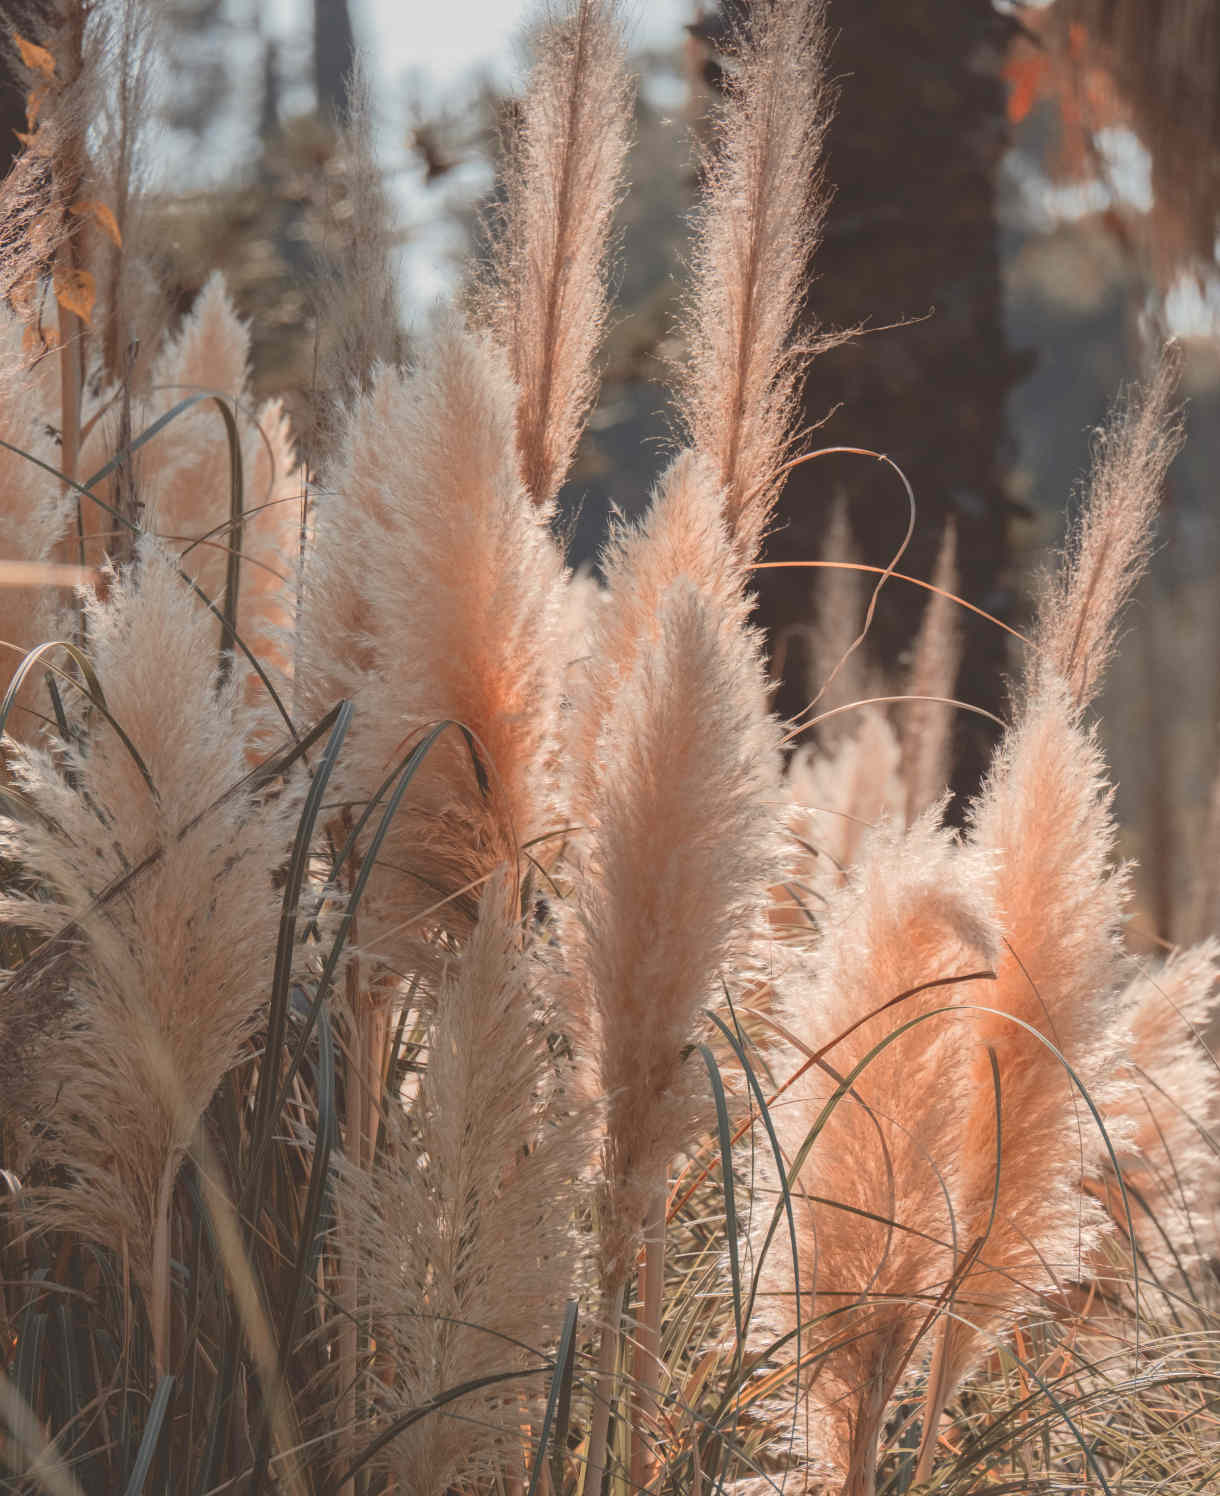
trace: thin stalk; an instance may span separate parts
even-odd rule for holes
[[[626,1284],[624,1280],[606,1290],[605,1303],[605,1322],[602,1327],[598,1366],[595,1384],[583,1496],[599,1496],[605,1471],[611,1402],[614,1396],[621,1321]]]
[[[927,1395],[925,1401],[924,1425],[915,1474],[915,1484],[920,1484],[930,1479],[937,1445],[937,1435],[941,1418],[948,1400],[950,1389],[946,1378],[948,1326],[937,1336],[929,1371]]]
[[[78,341],[78,318],[60,304],[58,311],[61,419],[61,469],[69,480],[76,481],[79,463],[81,395],[80,351]],[[79,492],[76,496],[79,559],[82,566],[87,565],[84,538],[84,517]]]
[[[660,1351],[660,1329],[663,1305],[668,1185],[664,1180],[651,1199],[645,1226],[645,1251],[643,1271],[642,1311],[634,1359],[635,1403],[630,1477],[632,1490],[641,1491],[647,1486],[653,1467],[647,1431],[656,1424],[661,1370]]]
[[[152,1255],[152,1294],[150,1315],[155,1367],[159,1377],[170,1373],[170,1216],[176,1167],[173,1159],[169,1159],[164,1167],[158,1188]]]
[[[858,1422],[853,1431],[851,1463],[843,1490],[843,1496],[876,1496],[878,1445],[883,1426],[887,1399],[883,1377],[874,1377],[869,1387],[867,1397],[860,1408]]]
[[[337,1299],[342,1322],[338,1342],[337,1372],[339,1383],[336,1429],[340,1468],[349,1468],[354,1459],[357,1404],[356,1390],[358,1350],[356,1241],[349,1219],[340,1211],[340,1265]],[[348,1084],[345,1089],[345,1140],[350,1159],[357,1169],[364,1168],[364,1142],[367,1114],[364,1090],[368,1070],[365,1052],[367,1036],[361,1006],[362,994],[358,963],[353,960],[346,973],[347,994],[352,1020],[352,1041],[354,1052],[349,1058]],[[337,1496],[356,1496],[354,1477],[342,1484]]]

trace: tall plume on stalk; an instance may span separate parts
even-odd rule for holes
[[[522,1477],[522,1421],[536,1416],[541,1377],[529,1375],[552,1353],[576,1266],[576,1244],[571,1229],[571,1183],[590,1151],[588,1122],[562,1108],[548,1036],[542,965],[522,945],[513,879],[503,871],[488,883],[470,941],[441,984],[430,1030],[430,1059],[417,1095],[404,1099],[409,1111],[386,1119],[389,1144],[372,1172],[342,1171],[339,1183],[340,1208],[351,1217],[359,1246],[360,1304],[377,1345],[366,1391],[380,1418],[393,1419],[489,1372],[520,1370],[522,1377],[473,1392],[401,1433],[382,1452],[381,1463],[402,1491],[434,1496],[480,1477]]]
[[[48,934],[48,945],[9,982],[4,1007],[40,1002],[39,972],[51,987],[64,986],[60,1018],[44,1029],[31,1058],[22,1100],[35,1176],[55,1181],[22,1196],[32,1227],[69,1229],[129,1256],[150,1312],[157,1363],[167,1366],[171,1212],[174,1182],[199,1118],[253,1030],[270,983],[280,908],[272,878],[289,847],[299,805],[294,791],[262,799],[245,787],[246,749],[259,720],[243,703],[239,680],[219,684],[209,624],[162,547],[145,537],[132,568],[112,578],[108,599],[87,602],[91,658],[112,717],[131,740],[127,744],[95,713],[75,719],[84,743],[55,753],[26,749],[15,754],[14,776],[23,808],[4,824],[3,850],[40,897],[4,899],[3,916]]]
[[[1167,413],[1173,385],[1171,360],[1166,359],[1142,398],[1125,404],[1100,442],[1086,505],[1059,577],[1044,588],[1023,700],[970,817],[969,847],[981,878],[989,877],[1006,945],[986,1007],[972,1026],[973,1070],[967,1092],[978,1099],[966,1126],[961,1232],[968,1251],[978,1243],[978,1257],[961,1278],[958,1314],[944,1321],[934,1357],[920,1471],[928,1473],[938,1417],[953,1389],[990,1341],[1032,1297],[1054,1293],[1096,1241],[1102,1213],[1079,1189],[1093,1151],[1092,1122],[1078,1087],[1105,1113],[1114,1094],[1122,974],[1120,935],[1127,890],[1125,873],[1111,866],[1115,831],[1103,762],[1094,737],[1080,723],[1082,711],[1100,685],[1100,670],[1113,652],[1117,615],[1145,564],[1158,490],[1177,444]],[[993,1055],[1000,1084],[1000,1135],[990,1093]]]
[[[834,503],[823,544],[821,559],[831,564],[817,572],[816,613],[811,643],[811,670],[808,684],[810,710],[818,716],[867,697],[864,648],[856,643],[866,613],[859,573],[836,563],[851,563],[851,532],[845,499],[839,494]],[[832,718],[818,727],[818,739],[829,748],[851,733],[853,713]]]
[[[763,1269],[769,1328],[784,1334],[805,1325],[804,1350],[817,1341],[811,1368],[800,1373],[804,1436],[810,1454],[829,1465],[852,1496],[872,1496],[878,1443],[892,1396],[932,1308],[952,1276],[962,1083],[962,1019],[940,1011],[974,999],[984,1002],[1000,941],[983,888],[929,815],[904,832],[889,827],[868,837],[850,883],[830,895],[820,917],[824,929],[814,978],[787,983],[778,1008],[784,1027],[801,1040],[804,1072],[772,1109],[787,1168],[792,1167],[820,1123],[792,1185],[801,1299],[785,1232],[773,1239]],[[802,1057],[790,1045],[782,1045],[780,1075]],[[907,1022],[915,1025],[871,1054]],[[864,1069],[845,1092],[842,1087],[862,1063]],[[759,1228],[770,1225],[770,1210],[761,1213]],[[824,1060],[807,1062],[825,1048]]]
[[[1030,670],[1035,680],[1041,671],[1065,680],[1078,707],[1087,706],[1097,694],[1117,643],[1117,619],[1145,569],[1150,555],[1152,526],[1168,469],[1182,444],[1182,427],[1170,414],[1181,360],[1172,346],[1165,351],[1146,389],[1120,399],[1107,427],[1097,434],[1088,498],[1068,537],[1064,566],[1044,580]]]
[[[566,475],[596,390],[594,360],[607,312],[607,254],[629,136],[631,94],[618,0],[580,0],[539,32],[536,60],[503,168],[503,202],[494,221],[489,269],[475,295],[481,318],[504,349],[519,390],[517,437],[523,480],[535,503],[550,504]]]
[[[345,411],[358,396],[367,392],[378,367],[400,365],[403,351],[399,315],[399,287],[395,270],[392,213],[376,157],[372,89],[363,55],[358,53],[348,87],[345,117],[339,135],[337,159],[341,162],[352,227],[348,248],[339,265],[324,276],[319,284],[317,318],[322,346],[319,386],[313,392],[310,428],[302,434],[311,469],[321,466],[321,456],[342,438]]]
[[[751,7],[748,29],[736,38],[727,95],[705,166],[707,184],[696,215],[692,286],[683,329],[690,349],[680,394],[680,415],[690,443],[711,461],[725,496],[725,513],[736,545],[745,559],[754,559],[782,485],[781,471],[793,435],[800,381],[807,356],[839,340],[831,333],[795,342],[792,333],[801,308],[810,257],[816,245],[828,200],[819,159],[831,106],[831,91],[825,79],[825,5],[819,0],[776,0]]]
[[[929,598],[916,640],[905,693],[916,698],[953,698],[963,645],[955,607],[949,596],[956,588],[956,528],[951,520],[945,529],[932,581],[936,590]],[[953,725],[952,709],[933,700],[914,700],[902,705],[900,713],[903,776],[907,790],[907,821],[912,821],[946,790],[951,767],[950,748]]]
[[[777,727],[764,710],[757,640],[721,617],[686,578],[678,578],[662,599],[655,638],[640,656],[609,710],[597,751],[602,783],[591,808],[592,865],[579,893],[580,921],[573,957],[591,1001],[602,1093],[608,1098],[606,1155],[609,1198],[604,1250],[610,1280],[627,1269],[651,1192],[704,1113],[705,1084],[695,1065],[684,1064],[685,1048],[702,1028],[702,1008],[715,997],[717,974],[730,967],[742,943],[754,933],[776,856]]]
[[[447,719],[469,730],[470,747],[456,731],[443,736],[430,751],[394,821],[365,903],[359,942],[373,959],[403,972],[432,966],[437,932],[459,937],[473,926],[480,882],[503,862],[517,867],[527,841],[556,829],[551,764],[558,686],[557,626],[563,599],[563,566],[549,531],[550,508],[533,506],[516,469],[516,390],[501,352],[487,338],[449,322],[438,329],[416,370],[406,378],[384,369],[355,409],[332,495],[318,505],[316,544],[307,562],[299,686],[304,709],[318,717],[344,696],[356,703],[355,723],[334,782],[354,819],[427,729]]]
[[[567,743],[578,781],[570,790],[572,816],[581,823],[602,771],[596,745],[615,696],[656,634],[662,598],[677,579],[684,578],[728,621],[744,627],[750,607],[744,588],[749,574],[734,550],[726,542],[722,498],[709,462],[690,452],[680,454],[659,481],[643,522],[613,529],[602,557],[608,593],[591,629],[588,648],[590,662],[575,690]]]
[[[708,594],[702,568],[673,577],[631,643],[628,668],[607,688],[608,705],[586,777],[584,866],[577,883],[576,916],[567,923],[566,955],[572,980],[571,1021],[597,1068],[594,1086],[606,1102],[600,1227],[605,1318],[585,1488],[596,1492],[602,1470],[619,1316],[631,1264],[647,1223],[648,1260],[637,1378],[643,1403],[657,1387],[666,1182],[669,1163],[706,1122],[707,1081],[691,1048],[704,1030],[703,1008],[717,999],[718,978],[744,958],[758,935],[769,886],[779,880],[783,864],[777,833],[779,727],[768,716],[758,640],[720,596]],[[643,1475],[645,1405],[636,1421],[633,1479]],[[650,587],[651,546],[642,540],[637,555],[643,593]],[[621,606],[631,609],[634,571],[617,576]],[[606,670],[616,672],[620,662],[599,654]],[[728,538],[718,520],[719,545],[728,554]]]

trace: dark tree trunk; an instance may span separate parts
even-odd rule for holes
[[[348,81],[355,63],[355,41],[347,0],[314,0],[314,77],[319,114],[334,120],[342,120],[346,110]]]
[[[918,504],[917,534],[899,569],[929,579],[947,518],[956,518],[961,594],[1002,617],[1012,606],[1007,580],[1009,508],[1001,483],[1006,394],[1023,365],[1005,349],[992,180],[1005,139],[1005,93],[999,70],[1008,31],[987,0],[829,0],[830,74],[842,82],[827,148],[827,172],[835,193],[809,292],[809,307],[824,326],[902,327],[866,335],[816,361],[807,386],[804,423],[826,422],[804,441],[807,448],[844,444],[871,448],[892,456],[911,480]],[[854,559],[883,566],[891,559],[907,524],[907,503],[895,474],[862,457],[819,458],[794,472],[781,503],[766,560],[816,559],[834,495],[844,493],[854,537]],[[957,696],[997,713],[1001,710],[1006,636],[991,624],[963,614],[964,656]],[[869,636],[875,658],[893,669],[917,628],[927,594],[906,584],[890,583]],[[792,570],[760,573],[760,618],[773,638],[811,620],[813,572]],[[956,732],[957,786],[965,790],[976,782],[992,747],[990,723],[959,713]],[[796,711],[808,700],[799,651],[789,648],[779,710]]]

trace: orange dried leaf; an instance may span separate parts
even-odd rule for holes
[[[1004,75],[1009,85],[1007,116],[1010,123],[1017,124],[1027,118],[1042,89],[1048,66],[1046,58],[1041,54],[1030,57],[1017,57],[1010,59],[1004,68]]]
[[[26,119],[27,127],[31,132],[35,129],[38,119],[43,99],[45,95],[43,90],[36,89],[31,91],[27,97],[26,108]]]
[[[84,324],[89,325],[96,296],[95,279],[89,271],[64,265],[56,265],[53,281],[54,294],[59,305],[79,318]]]
[[[17,35],[14,39],[24,65],[49,81],[54,78],[55,70],[54,58],[48,50]]]
[[[117,222],[110,207],[101,200],[92,199],[75,202],[71,205],[70,211],[78,216],[89,217],[101,228],[118,248],[122,248],[122,238]]]

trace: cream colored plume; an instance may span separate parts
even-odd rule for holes
[[[230,525],[231,457],[225,424],[215,402],[205,398],[178,415],[137,451],[132,468],[141,524],[181,558],[182,567],[217,607],[223,605],[229,554],[238,548],[241,560],[236,631],[261,664],[269,660],[283,673],[289,668],[281,640],[292,619],[298,556],[303,478],[298,468],[287,419],[279,401],[268,401],[255,412],[249,390],[250,332],[236,313],[219,272],[208,280],[181,326],[156,355],[145,389],[136,390],[134,436],[191,396],[219,395],[235,410],[240,445],[244,510],[239,538]],[[119,539],[110,514],[85,500],[88,560],[98,565]],[[87,473],[99,470],[114,453],[115,423],[99,419],[82,451],[82,468]],[[112,479],[98,488],[99,495],[114,505],[116,488]]]
[[[526,844],[559,829],[551,774],[562,657],[557,638],[566,578],[549,526],[549,509],[533,505],[518,476],[514,442],[516,393],[503,356],[489,339],[448,323],[437,331],[410,377],[383,370],[353,413],[343,459],[318,510],[316,542],[306,566],[299,689],[306,714],[319,717],[343,696],[355,701],[356,717],[334,785],[351,823],[428,729],[446,720],[462,725],[445,733],[424,761],[394,821],[363,907],[360,943],[373,958],[404,971],[430,961],[437,934],[459,935],[473,926],[481,880],[503,862],[524,869]],[[358,844],[366,847],[379,810]],[[532,855],[548,856],[545,840]]]
[[[776,828],[778,727],[767,713],[758,641],[684,575],[677,578],[661,597],[653,636],[641,650],[610,704],[595,751],[587,835],[587,863],[576,890],[578,918],[567,926],[566,956],[573,979],[573,1021],[597,1067],[596,1089],[606,1098],[604,1281],[620,1284],[633,1254],[649,1200],[663,1184],[669,1161],[693,1140],[706,1114],[708,1080],[690,1047],[705,1030],[704,1007],[718,1002],[719,984],[756,939],[767,890],[782,865]]]
[[[813,716],[831,712],[867,697],[865,645],[857,643],[866,612],[860,573],[834,564],[816,572],[815,619],[812,636],[811,669],[808,682],[809,710]],[[840,495],[833,506],[819,558],[829,563],[851,563],[851,531],[845,502]],[[829,748],[853,733],[853,714],[847,711],[819,725],[818,740]]]
[[[219,685],[211,628],[163,547],[146,537],[130,569],[112,580],[107,599],[88,602],[89,651],[113,718],[123,727],[147,772],[98,713],[73,713],[87,740],[81,749],[17,752],[13,773],[28,811],[4,824],[2,848],[38,898],[6,898],[5,917],[46,932],[52,941],[8,983],[4,1007],[38,999],[38,973],[46,963],[62,990],[62,1013],[38,1036],[21,1102],[35,1159],[58,1183],[25,1195],[29,1219],[40,1227],[67,1228],[129,1256],[152,1314],[168,1295],[168,1203],[175,1175],[203,1111],[259,1021],[272,976],[280,902],[272,881],[290,846],[299,803],[294,792],[258,799],[244,785],[247,745],[261,724],[243,700],[240,677]]]
[[[21,454],[0,446],[0,561],[38,563],[61,561],[56,549],[74,523],[75,502],[53,476]],[[59,447],[55,436],[58,374],[53,360],[45,357],[33,364],[23,346],[23,330],[19,319],[0,303],[0,438],[54,468],[59,468]],[[0,591],[0,685],[5,688],[28,650],[55,637],[56,615],[70,599],[70,593],[49,586],[3,585]],[[36,741],[42,721],[50,717],[51,709],[39,672],[23,689],[6,725],[8,733],[23,742]]]
[[[1174,954],[1134,977],[1120,999],[1127,1033],[1121,1079],[1127,1083],[1106,1119],[1118,1146],[1136,1240],[1143,1257],[1162,1279],[1213,1252],[1220,1194],[1216,1156],[1220,1147],[1220,1071],[1207,1043],[1207,1031],[1216,1011],[1220,973],[1220,947],[1214,939]],[[1107,1154],[1097,1153],[1105,1198],[1121,1232],[1129,1230],[1126,1211]]]
[[[937,590],[929,598],[916,640],[905,692],[912,697],[953,699],[963,646],[954,602],[946,595],[956,591],[956,528],[951,520],[945,529],[932,581]],[[931,699],[907,701],[899,709],[903,777],[907,795],[907,820],[912,821],[947,791],[951,767],[951,743],[955,710]]]
[[[727,538],[721,495],[709,462],[687,451],[678,456],[657,484],[651,505],[639,525],[623,524],[612,530],[602,559],[607,589],[588,636],[588,663],[573,688],[573,709],[568,734],[568,755],[575,781],[570,793],[572,815],[582,824],[601,771],[596,746],[612,703],[642,654],[658,638],[661,601],[670,587],[682,577],[729,623],[744,627],[751,604],[744,591],[748,573]]]
[[[493,1372],[532,1371],[554,1353],[565,1301],[573,1294],[578,1250],[571,1223],[572,1185],[590,1154],[589,1124],[566,1109],[548,1040],[551,1018],[536,986],[542,970],[521,947],[515,886],[501,871],[487,886],[472,938],[441,984],[430,1030],[430,1059],[408,1121],[400,1111],[386,1119],[388,1144],[371,1173],[343,1168],[338,1198],[358,1241],[360,1304],[378,1348],[365,1390],[381,1419],[395,1418],[454,1388]],[[474,1391],[402,1432],[377,1460],[403,1491],[433,1496],[482,1477],[521,1475],[522,1419],[535,1416],[544,1378],[537,1374]]]
[[[1082,1276],[1104,1227],[1104,1212],[1080,1187],[1096,1150],[1097,1129],[1080,1092],[1085,1092],[1104,1117],[1119,1106],[1124,965],[1120,936],[1127,900],[1126,871],[1113,865],[1116,832],[1105,768],[1095,737],[1080,722],[1113,649],[1118,613],[1146,563],[1155,502],[1175,445],[1167,417],[1171,366],[1166,359],[1144,400],[1119,407],[1101,443],[1085,507],[1059,576],[1044,586],[1022,700],[971,813],[967,854],[991,886],[1006,945],[987,1006],[971,1027],[973,1109],[964,1132],[962,1232],[975,1259],[961,1281],[954,1316],[943,1321],[931,1372],[919,1478],[927,1478],[938,1416],[959,1380],[1019,1314]],[[999,1087],[998,1103],[992,1098],[993,1061]]]
[[[839,738],[835,746],[825,751],[809,745],[794,754],[787,768],[786,783],[791,798],[793,831],[801,847],[801,877],[819,900],[845,880],[868,831],[888,816],[902,818],[906,798],[900,772],[900,745],[886,714],[873,707],[859,711],[854,731]]]
[[[1151,552],[1152,528],[1168,468],[1182,445],[1182,427],[1172,416],[1171,405],[1176,386],[1179,360],[1168,348],[1148,385],[1119,402],[1096,439],[1087,501],[1070,533],[1061,569],[1044,582],[1031,660],[1031,674],[1043,669],[1067,682],[1075,700],[1084,707],[1095,697],[1115,648],[1117,619],[1147,565]]]
[[[832,96],[825,78],[825,6],[818,0],[779,0],[752,10],[748,34],[738,37],[706,170],[707,186],[696,214],[692,286],[683,328],[689,351],[679,406],[689,442],[710,460],[724,496],[726,519],[742,558],[753,560],[782,484],[781,469],[793,435],[801,373],[809,353],[835,339],[823,336],[798,347],[793,335],[828,198],[819,164]]]
[[[549,504],[567,473],[598,385],[594,362],[606,318],[608,249],[629,138],[632,89],[627,70],[620,8],[616,0],[574,0],[559,19],[552,17],[537,37],[537,55],[502,168],[503,202],[495,216],[490,264],[476,296],[481,316],[507,354],[519,393],[517,437],[523,481],[536,503]]]
[[[920,1333],[951,1278],[964,1244],[958,1213],[968,1057],[963,1045],[966,1018],[943,1010],[987,1000],[1000,939],[983,885],[930,815],[903,832],[891,825],[867,835],[851,879],[829,895],[820,915],[824,930],[812,973],[786,982],[776,1011],[784,1030],[800,1044],[777,1040],[770,1061],[780,1082],[825,1051],[775,1103],[771,1113],[789,1169],[804,1155],[791,1186],[797,1233],[803,1358],[800,1429],[809,1452],[825,1460],[850,1492],[872,1492],[877,1444],[892,1396]],[[786,1228],[781,1224],[765,1258],[762,1302],[767,1331],[782,1334],[797,1327],[797,1286]],[[777,1202],[772,1196],[756,1219],[760,1244]]]

